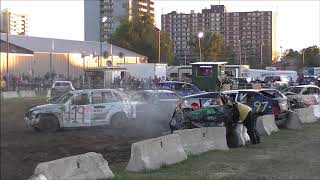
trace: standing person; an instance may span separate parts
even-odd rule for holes
[[[251,143],[254,144],[259,144],[260,142],[260,138],[258,133],[256,130],[256,124],[254,116],[253,118],[252,110],[250,107],[244,104],[230,100],[227,98],[228,99],[226,104],[229,109],[231,109],[233,116],[233,123],[235,123],[242,122],[245,127],[247,128],[247,132],[250,138]]]

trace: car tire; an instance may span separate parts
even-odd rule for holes
[[[293,109],[295,109],[299,108],[299,102],[295,99],[292,100],[292,105]]]
[[[124,128],[126,123],[127,123],[128,119],[125,114],[121,113],[116,113],[118,114],[113,115],[111,119],[111,125],[112,127],[117,129],[122,128]]]
[[[50,133],[58,131],[60,128],[60,124],[58,120],[55,116],[51,115],[44,115],[40,116],[39,124],[37,128],[40,132]]]

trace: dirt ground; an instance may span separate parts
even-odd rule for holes
[[[155,127],[149,124],[140,123],[136,123],[126,130],[116,130],[109,127],[90,128],[80,129],[64,130],[54,133],[48,134],[38,133],[30,129],[26,128],[24,121],[24,115],[29,106],[45,103],[45,99],[37,98],[35,99],[17,99],[1,101],[1,179],[5,180],[26,179],[32,175],[35,168],[38,163],[57,159],[68,156],[82,154],[88,152],[95,152],[102,153],[104,157],[111,164],[123,163],[128,161],[130,157],[130,148],[132,143],[145,139],[159,136],[161,132],[167,130],[162,126],[154,125]],[[141,124],[148,127],[143,127]]]

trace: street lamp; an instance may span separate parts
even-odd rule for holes
[[[185,63],[184,63],[186,67],[186,50],[184,50],[184,59]]]
[[[102,24],[102,27],[100,29],[101,32],[100,37],[100,57],[98,59],[98,67],[101,66],[102,62],[102,55],[103,57],[102,53],[103,55],[102,50],[102,46],[103,38],[101,36],[103,35],[102,30],[105,28],[103,27],[105,22],[106,22],[108,18],[104,16],[101,20]]]
[[[199,49],[200,55],[199,53],[200,57],[200,63],[202,61],[201,58],[202,57],[201,54],[201,40],[199,40],[203,37],[204,33],[203,32],[199,32],[198,34],[199,44]]]
[[[280,46],[280,62],[282,59],[282,46]]]
[[[260,65],[262,70],[263,59],[262,54],[263,56],[263,50],[262,52],[264,43],[263,41],[260,46]]]
[[[241,59],[241,40],[237,40],[239,41],[239,64],[241,65],[242,64]]]
[[[302,60],[304,66],[304,57],[305,49],[302,49]]]
[[[160,46],[161,36],[161,32],[159,28],[158,31],[158,63],[161,63],[161,59],[159,58],[161,58],[161,54],[159,53],[161,53],[160,49],[161,47]]]

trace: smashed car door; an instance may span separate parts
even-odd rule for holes
[[[91,120],[92,108],[89,102],[89,97],[87,93],[79,93],[81,94],[77,94],[72,97],[71,102],[69,102],[69,108],[68,106],[65,110],[65,117],[69,117],[68,118],[64,118],[64,123],[63,121],[64,127],[76,127],[91,126]]]

